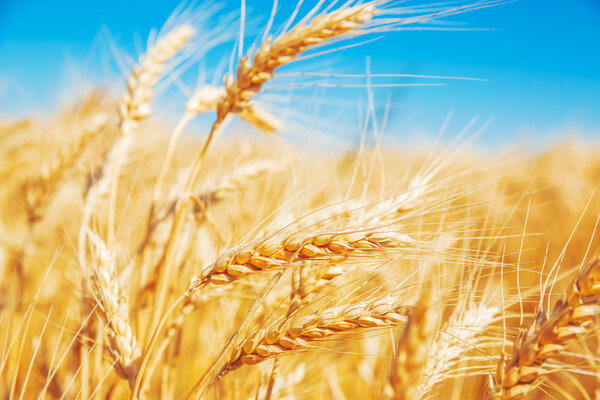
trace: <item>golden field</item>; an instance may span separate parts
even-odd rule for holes
[[[181,116],[173,127],[154,114],[155,91],[195,49],[195,24],[181,17],[164,30],[133,66],[121,97],[100,90],[88,93],[50,117],[0,122],[0,394],[1,398],[112,399],[130,398],[285,399],[539,399],[546,398],[593,399],[600,394],[598,340],[600,309],[600,264],[597,260],[600,166],[596,148],[585,143],[562,143],[535,154],[515,148],[491,157],[466,146],[393,149],[377,137],[349,150],[289,144],[278,132],[286,127],[260,106],[260,93],[282,66],[329,41],[415,22],[407,17],[389,17],[381,11],[386,2],[350,3],[322,10],[259,45],[238,63],[234,74],[225,76],[223,87],[199,86],[181,106]],[[199,112],[215,117],[207,131],[198,132],[188,126]],[[467,10],[469,6],[432,11],[412,18],[436,18]],[[248,130],[220,136],[233,118],[243,120]]]

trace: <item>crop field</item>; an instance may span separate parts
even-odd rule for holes
[[[505,1],[459,2],[402,8],[403,2],[379,1],[321,2],[312,9],[300,8],[282,26],[269,22],[253,42],[240,34],[238,21],[206,37],[210,9],[181,8],[130,62],[118,93],[100,88],[83,91],[52,115],[0,120],[0,399],[476,399],[598,399],[600,394],[600,317],[599,198],[600,162],[597,148],[583,141],[561,142],[535,153],[516,146],[491,154],[470,146],[469,134],[421,146],[388,144],[382,134],[381,116],[372,115],[361,136],[343,146],[321,144],[310,134],[290,141],[285,120],[260,100],[273,84],[293,77],[295,64],[304,58],[327,59],[332,51],[378,34],[397,35],[397,27],[423,27],[457,14],[499,5]],[[233,47],[232,70],[212,85],[184,82],[190,88],[184,102],[165,104],[167,88],[183,85],[180,72],[212,46]],[[339,119],[322,115],[333,136]],[[168,118],[156,110],[167,107]]]

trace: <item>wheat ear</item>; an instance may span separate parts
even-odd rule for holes
[[[375,2],[352,7],[342,7],[328,14],[323,14],[310,21],[307,26],[304,22],[297,25],[288,32],[282,34],[275,39],[272,44],[270,40],[262,43],[253,58],[253,66],[249,66],[248,57],[239,61],[235,80],[229,74],[226,78],[226,89],[225,96],[221,97],[216,105],[217,117],[202,148],[195,161],[185,187],[185,193],[191,192],[200,173],[205,155],[211,143],[217,129],[229,113],[242,111],[251,107],[250,99],[272,75],[276,68],[293,60],[295,56],[304,51],[309,47],[362,26],[361,24],[374,16]],[[180,201],[176,208],[169,237],[165,245],[163,254],[158,264],[164,269],[166,275],[170,274],[172,270],[174,246],[181,229],[185,206],[188,202]],[[157,309],[162,310],[165,286],[159,289]],[[198,280],[188,289],[186,294],[190,294],[204,284],[202,280]],[[186,123],[186,119],[180,122],[179,132]],[[169,155],[162,166],[169,165]]]
[[[215,284],[226,284],[259,271],[280,268],[291,263],[312,260],[342,261],[351,255],[358,255],[371,254],[388,250],[411,247],[416,242],[407,235],[391,232],[381,231],[383,232],[355,232],[344,234],[324,234],[306,237],[291,236],[283,241],[265,241],[254,246],[225,254],[207,268],[208,271],[203,278],[196,279],[186,291],[186,295],[190,295],[209,282]],[[338,276],[333,266],[328,271]]]
[[[432,285],[423,285],[421,298],[410,314],[403,334],[399,336],[395,358],[390,377],[390,381],[393,392],[393,398],[396,400],[415,399],[418,392],[419,384],[422,378],[424,368],[427,362],[431,343],[437,329],[438,319],[438,312],[433,303],[433,294]]]
[[[128,135],[136,130],[140,121],[150,116],[152,112],[150,104],[153,96],[153,88],[158,81],[165,67],[166,62],[175,56],[196,31],[190,26],[185,24],[175,28],[163,37],[141,57],[139,65],[134,68],[127,82],[127,91],[122,97],[119,106],[119,113],[121,118],[120,127],[123,135]]]
[[[216,108],[217,118],[214,125],[220,125],[229,113],[252,113],[252,99],[266,81],[272,77],[275,69],[293,60],[296,56],[310,47],[353,30],[361,27],[363,23],[371,19],[374,15],[375,4],[371,2],[353,7],[342,7],[327,14],[321,14],[307,23],[303,21],[287,32],[280,35],[273,40],[266,40],[259,46],[250,63],[249,55],[239,61],[236,73],[236,80],[229,74],[225,80],[226,93],[219,101]]]
[[[73,166],[78,159],[87,144],[103,129],[107,122],[107,116],[103,114],[94,114],[93,116],[84,121],[80,129],[76,134],[76,140],[70,142],[54,157],[48,163],[43,164],[40,176],[36,179],[27,183],[26,190],[26,200],[25,205],[30,225],[40,220],[50,199],[64,179],[65,175]]]
[[[375,15],[376,1],[363,4],[350,7],[343,6],[329,13],[324,13],[309,21],[303,20],[288,31],[281,34],[273,40],[272,38],[262,42],[253,57],[251,64],[249,54],[244,58],[240,59],[236,71],[236,77],[225,75],[225,93],[216,100],[216,119],[212,126],[208,136],[192,170],[189,180],[188,189],[194,184],[200,171],[202,161],[216,131],[230,113],[243,114],[244,118],[258,125],[269,126],[276,122],[264,119],[265,114],[257,111],[251,100],[257,92],[261,90],[263,84],[272,77],[275,69],[294,60],[297,55],[305,51],[310,47],[360,28]],[[188,103],[187,110],[202,109],[215,103],[213,99],[202,106],[197,108],[195,103]]]
[[[469,359],[468,352],[474,349],[480,349],[487,345],[489,338],[482,334],[490,325],[496,321],[499,307],[489,305],[482,301],[478,304],[469,304],[466,309],[456,310],[444,326],[439,328],[439,333],[431,346],[430,357],[425,366],[423,379],[419,387],[418,399],[426,398],[433,387],[440,382],[448,378],[449,373],[452,373],[458,364]]]
[[[534,388],[538,377],[547,373],[543,367],[545,360],[560,353],[571,340],[591,332],[592,327],[600,314],[600,259],[596,258],[584,266],[567,290],[565,300],[558,301],[548,318],[542,309],[537,315],[529,329],[520,333],[514,344],[513,356],[508,360],[502,355],[497,371],[493,386],[488,394],[490,399],[498,399],[511,400],[520,398]]]
[[[114,360],[115,369],[119,376],[129,381],[132,386],[138,373],[138,365],[141,355],[141,350],[131,327],[128,314],[129,310],[127,296],[118,283],[118,275],[115,263],[105,244],[99,236],[92,231],[88,229],[87,236],[90,242],[94,262],[94,266],[87,280],[89,293],[97,303],[97,308],[102,318],[106,323],[106,331],[109,345],[108,349]]]
[[[139,66],[134,67],[133,71],[127,82],[127,90],[119,103],[120,127],[121,135],[108,154],[104,163],[96,175],[99,176],[98,180],[89,188],[85,198],[82,219],[82,227],[79,234],[79,246],[80,262],[83,266],[85,260],[85,229],[89,226],[95,206],[101,197],[111,194],[111,205],[109,209],[113,211],[120,166],[126,156],[133,141],[132,135],[138,129],[140,122],[150,116],[151,112],[150,102],[153,96],[153,87],[158,81],[167,61],[176,55],[195,31],[191,26],[183,25],[173,29],[163,37],[141,58]],[[110,236],[114,223],[114,213],[110,212],[108,232]]]
[[[219,378],[227,373],[244,365],[253,365],[275,356],[295,350],[307,349],[313,341],[345,332],[355,331],[362,328],[377,328],[401,324],[406,322],[407,307],[403,305],[396,297],[387,296],[376,300],[350,305],[330,308],[318,313],[306,316],[295,321],[293,317],[289,317],[281,323],[273,325],[271,329],[261,329],[234,349],[229,361],[220,371]]]

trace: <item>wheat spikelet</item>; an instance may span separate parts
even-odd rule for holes
[[[269,39],[261,43],[250,63],[250,54],[239,60],[235,79],[230,75],[225,76],[225,94],[221,96],[216,103],[217,117],[212,129],[213,132],[230,113],[236,113],[263,130],[271,131],[277,128],[277,123],[268,115],[260,111],[252,102],[254,95],[261,90],[262,85],[273,76],[275,69],[292,61],[299,54],[305,51],[310,47],[359,28],[374,16],[375,2],[349,7],[344,6],[329,13],[324,13],[316,17],[307,23],[303,21],[274,39]],[[191,102],[188,109],[203,109]]]
[[[73,165],[77,160],[85,146],[99,133],[106,124],[108,119],[107,115],[103,114],[95,114],[83,122],[76,135],[76,140],[69,142],[60,152],[57,156],[53,157],[49,163],[43,164],[40,176],[36,179],[27,183],[26,190],[26,202],[25,204],[30,224],[39,220],[42,216],[47,203],[58,187],[63,180],[66,173]]]
[[[134,68],[127,82],[127,91],[122,97],[119,107],[119,112],[121,119],[120,125],[123,135],[129,135],[136,129],[140,121],[150,116],[152,112],[150,104],[153,96],[153,88],[158,81],[167,61],[176,55],[195,31],[191,26],[185,24],[175,28],[163,37],[141,57],[139,65]]]
[[[126,157],[133,142],[133,134],[137,129],[140,122],[150,116],[151,112],[150,104],[153,94],[153,89],[165,67],[167,61],[176,55],[194,33],[194,29],[188,25],[182,25],[175,28],[163,37],[141,58],[139,66],[134,67],[133,71],[127,82],[127,91],[123,96],[119,104],[120,123],[119,124],[121,135],[109,152],[104,163],[96,175],[98,176],[97,180],[88,190],[86,194],[82,216],[82,225],[79,236],[79,255],[81,264],[85,264],[85,227],[89,226],[95,206],[102,197],[108,195],[112,188],[114,198],[121,164]],[[109,236],[112,232],[113,214],[110,214],[109,223]]]
[[[106,324],[106,333],[108,337],[109,346],[108,350],[115,360],[115,369],[119,376],[128,380],[132,385],[135,380],[138,370],[138,365],[141,355],[141,351],[129,322],[129,310],[127,297],[118,282],[118,276],[116,266],[112,257],[101,238],[89,229],[87,234],[91,246],[94,266],[87,280],[88,289],[92,297],[97,303],[97,308]]]
[[[408,321],[403,334],[399,336],[396,350],[396,354],[390,377],[390,382],[393,393],[393,398],[397,400],[412,399],[416,398],[418,388],[429,354],[431,342],[436,332],[438,320],[438,313],[433,303],[433,294],[432,285],[423,285],[421,297],[415,308],[409,314]]]
[[[499,363],[493,387],[489,394],[489,398],[510,400],[520,398],[534,388],[537,378],[548,372],[543,369],[544,362],[549,358],[558,354],[563,351],[569,341],[589,333],[600,313],[600,259],[596,258],[584,266],[567,290],[565,300],[559,300],[548,317],[542,309],[537,315],[529,329],[520,333],[514,344],[513,356],[507,360],[503,355]]]
[[[475,348],[479,348],[481,342],[485,340],[485,335],[481,338],[481,334],[496,320],[499,307],[487,305],[483,301],[478,304],[469,304],[467,309],[454,314],[447,323],[439,329],[439,334],[432,345],[429,358],[425,367],[422,382],[419,388],[419,398],[425,398],[429,391],[438,383],[447,378],[448,373],[452,373],[457,365],[465,359],[464,354]]]
[[[216,284],[226,284],[259,271],[276,269],[292,263],[307,260],[317,260],[342,261],[351,255],[374,254],[396,249],[408,248],[414,245],[415,241],[407,235],[386,231],[365,232],[356,231],[346,234],[323,234],[305,237],[301,237],[293,235],[282,241],[268,240],[253,246],[225,254],[212,264],[207,267],[207,272],[203,278],[196,279],[185,292],[188,296],[209,282]]]
[[[273,326],[269,329],[261,329],[246,340],[233,351],[229,361],[222,369],[219,374],[220,378],[230,371],[245,365],[253,365],[261,362],[271,357],[277,356],[295,350],[300,350],[309,347],[311,342],[316,340],[345,332],[351,332],[364,328],[368,329],[384,327],[405,323],[406,319],[407,307],[393,296],[387,296],[372,301],[344,306],[335,307],[295,320],[289,317],[281,323]]]

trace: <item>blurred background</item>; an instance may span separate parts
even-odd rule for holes
[[[449,17],[415,30],[404,30],[374,35],[350,42],[378,39],[369,43],[292,64],[284,70],[352,74],[412,74],[477,78],[482,80],[421,79],[401,77],[373,77],[371,93],[365,88],[366,78],[318,77],[282,78],[263,94],[263,99],[272,111],[283,117],[289,128],[326,117],[329,124],[318,128],[337,138],[354,140],[365,124],[370,97],[380,130],[392,141],[431,140],[446,123],[454,136],[464,127],[470,127],[470,134],[481,130],[477,143],[493,149],[519,144],[537,149],[568,136],[596,142],[600,139],[600,2],[596,0],[520,0]],[[152,29],[160,28],[180,2],[176,1],[152,1],[0,0],[0,118],[9,119],[50,114],[86,90],[97,86],[118,91],[123,87],[124,73],[118,64],[127,66],[125,53],[135,59],[143,52]],[[179,86],[195,87],[198,80],[218,84],[235,45],[235,37],[209,53],[183,75]],[[270,0],[246,0],[246,50],[265,25],[274,3]],[[219,27],[219,16],[232,15],[237,19],[224,28],[237,33],[239,26],[240,0],[221,1],[212,24]],[[281,26],[294,10],[295,1],[279,1],[274,27]],[[182,100],[155,107],[166,117],[177,112],[173,104],[184,104]],[[417,7],[432,3],[423,1],[405,1],[395,6]],[[317,2],[304,1],[299,15],[305,14]],[[403,84],[425,84],[429,86],[400,86]],[[310,84],[297,85],[302,79]]]

